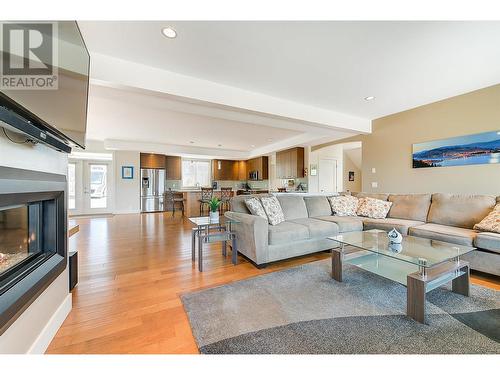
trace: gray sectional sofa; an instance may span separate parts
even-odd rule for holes
[[[238,220],[239,224],[234,226],[237,236],[238,251],[249,259],[258,267],[264,266],[268,263],[307,254],[330,249],[335,245],[328,237],[339,233],[372,229],[380,229],[388,231],[394,228],[405,234],[475,247],[479,249],[465,257],[470,263],[472,269],[500,276],[500,234],[475,231],[472,227],[484,218],[494,207],[500,197],[481,195],[427,194],[382,194],[352,193],[359,197],[370,197],[393,202],[386,219],[374,219],[363,217],[341,217],[333,215],[327,196],[296,194],[276,194],[284,213],[285,221],[275,226],[269,225],[265,218],[250,214],[245,204],[245,200],[253,196],[236,196],[231,199],[231,210],[224,214],[229,218]]]

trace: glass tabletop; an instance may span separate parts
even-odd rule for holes
[[[189,220],[193,223],[199,227],[209,226],[214,225],[218,225],[235,224],[239,223],[239,221],[232,219],[230,219],[224,216],[220,216],[216,219],[212,219],[208,216],[204,216],[200,217],[190,217]]]
[[[403,236],[403,242],[398,245],[389,243],[387,232],[379,230],[367,230],[369,231],[344,233],[328,238],[340,243],[358,248],[406,262],[425,267],[430,267],[457,258],[476,249],[473,247],[453,244],[445,242],[411,236]]]

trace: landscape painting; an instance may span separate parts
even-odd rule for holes
[[[413,145],[413,168],[443,167],[448,166],[456,166],[478,164],[496,164],[500,163],[500,131],[488,132],[427,142]]]

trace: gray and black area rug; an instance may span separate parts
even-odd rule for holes
[[[427,295],[427,324],[420,324],[406,317],[406,288],[394,282],[351,266],[345,266],[344,282],[339,283],[330,278],[330,262],[325,260],[282,271],[272,273],[214,288],[181,296],[200,352],[218,354],[228,353],[241,354],[249,353],[270,354],[350,354],[373,353],[389,354],[474,353],[500,353],[500,292],[477,286],[471,286],[471,297],[466,297],[453,293],[445,287],[434,290]]]

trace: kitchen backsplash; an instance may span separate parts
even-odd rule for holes
[[[296,178],[294,179],[282,179],[274,180],[274,183],[278,184],[276,185],[278,186],[273,186],[272,185],[271,190],[277,190],[277,188],[283,188],[283,187],[287,189],[287,191],[295,191],[299,185],[300,184],[302,184],[303,190],[307,192],[308,190],[307,182],[308,182],[307,178]]]
[[[268,180],[258,181],[252,181],[218,181],[218,187],[232,187],[234,191],[244,188],[245,183],[248,183],[251,188],[256,189],[269,189],[269,184]],[[182,188],[182,180],[166,180],[165,187],[174,190]]]

